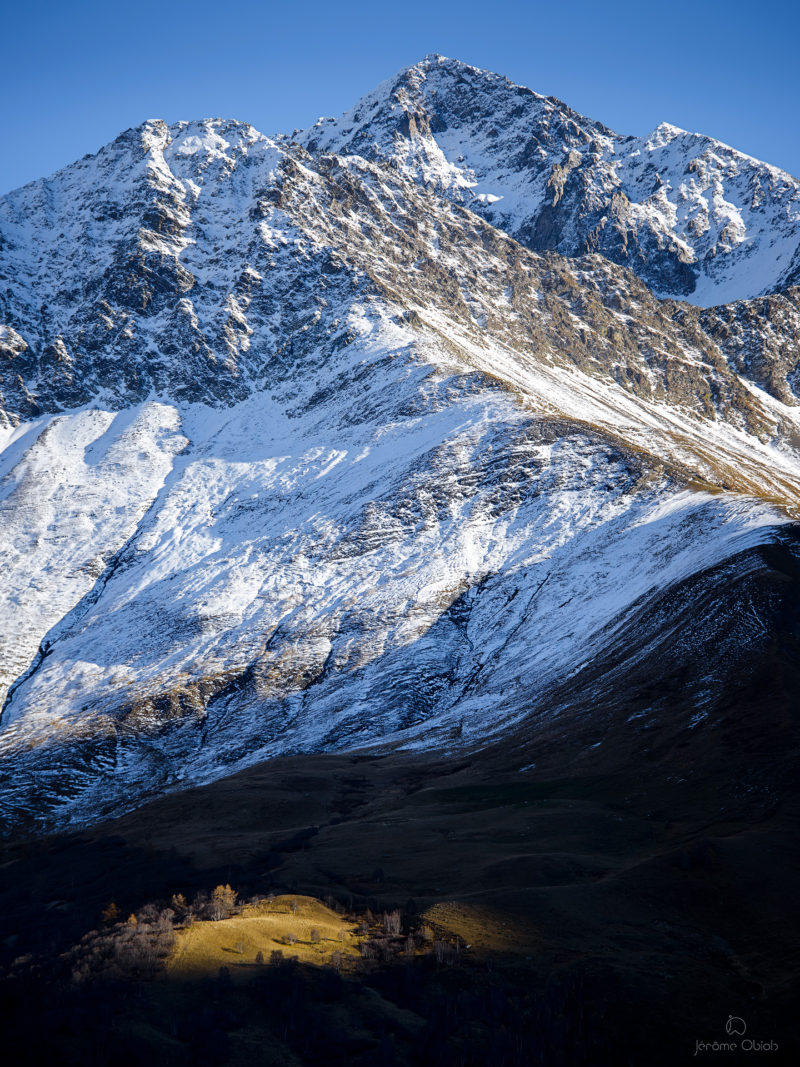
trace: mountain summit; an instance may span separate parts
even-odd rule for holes
[[[621,137],[554,100],[462,64],[432,55],[376,89],[339,120],[323,120],[297,138],[267,138],[238,121],[146,122],[86,159],[0,200],[0,279],[2,587],[2,803],[9,829],[85,823],[284,753],[370,747],[458,752],[513,735],[520,768],[632,758],[642,749],[698,754],[741,724],[730,708],[785,646],[793,590],[800,473],[798,396],[797,181],[715,142],[662,125],[646,140]]]
[[[474,210],[533,251],[555,250],[569,257],[595,251],[634,270],[658,295],[679,297],[701,307],[764,294],[800,281],[800,183],[791,176],[708,137],[684,131],[663,122],[646,138],[622,136],[551,97],[543,97],[505,78],[434,54],[378,87],[338,120],[322,119],[300,139],[309,148],[382,160]]]

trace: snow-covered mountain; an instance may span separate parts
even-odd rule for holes
[[[683,729],[713,728],[715,686],[769,642],[772,600],[741,607],[734,591],[763,545],[789,544],[800,499],[798,336],[800,289],[784,288],[797,249],[797,182],[720,146],[664,131],[641,146],[494,75],[433,56],[380,87],[339,122],[323,121],[298,139],[270,138],[234,121],[142,125],[90,157],[0,200],[0,338],[3,438],[0,462],[3,562],[0,680],[8,693],[0,724],[2,806],[9,825],[89,821],[153,795],[285,752],[376,744],[451,749],[484,741],[524,719],[582,714],[562,694],[601,662],[630,664],[683,647],[663,608],[666,595],[691,615],[698,580],[713,592],[696,624],[725,656],[693,662],[684,684]],[[670,207],[680,165],[693,204],[724,183],[703,239]],[[658,158],[663,192],[628,202],[633,223],[597,222],[620,189],[647,185],[645,159]],[[730,243],[720,219],[756,174],[764,211],[745,213],[747,238]],[[685,292],[694,278],[736,295],[735,303],[704,310],[652,292]],[[769,269],[744,285],[745,244]],[[630,727],[661,709],[655,696]]]
[[[300,139],[308,148],[381,160],[474,210],[533,250],[555,250],[569,256],[596,251],[636,272],[660,295],[672,295],[703,307],[764,294],[800,282],[800,181],[713,139],[662,122],[645,138],[623,136],[579,114],[555,98],[544,97],[503,77],[433,54],[378,87],[338,120],[322,119]]]

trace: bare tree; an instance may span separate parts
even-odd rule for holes
[[[171,907],[175,914],[176,921],[179,923],[185,923],[190,916],[191,909],[183,893],[173,894],[170,903]]]
[[[369,960],[373,960],[377,958],[378,954],[378,949],[374,942],[370,941],[366,941],[361,944],[361,952],[362,958]]]
[[[383,923],[385,932],[391,936],[398,936],[401,931],[401,914],[398,908],[389,913],[384,912],[383,917]]]
[[[119,909],[115,902],[112,900],[102,912],[102,918],[104,922],[109,925],[116,923],[119,918]]]
[[[214,888],[211,899],[212,915],[215,920],[227,918],[232,912],[235,907],[237,899],[237,893],[227,884],[225,885],[219,885]]]

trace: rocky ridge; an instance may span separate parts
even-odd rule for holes
[[[595,251],[634,270],[657,294],[682,298],[703,306],[760,295],[797,284],[800,273],[800,184],[794,177],[708,137],[682,130],[664,121],[645,138],[620,135],[552,97],[544,97],[501,76],[434,54],[376,88],[339,119],[322,119],[300,139],[309,149],[381,160],[472,209],[534,251],[555,250],[569,257]]]

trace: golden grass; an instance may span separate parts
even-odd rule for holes
[[[265,967],[269,965],[272,951],[281,951],[285,958],[296,957],[300,962],[319,966],[331,964],[336,953],[340,953],[343,968],[352,967],[356,959],[360,959],[360,942],[354,925],[314,898],[298,895],[284,895],[252,905],[245,906],[239,914],[219,921],[197,921],[190,927],[178,931],[175,946],[166,964],[167,978],[186,980],[216,974],[222,966],[229,968],[232,979],[250,979],[262,965],[255,962],[258,951],[263,954]],[[312,930],[319,931],[320,942],[312,942]]]
[[[516,916],[506,915],[494,909],[466,903],[451,901],[434,904],[423,913],[423,923],[431,927],[436,936],[452,941],[457,937],[474,953],[479,955],[483,953],[502,954],[508,953],[525,955],[531,952],[539,939],[531,923]]]

